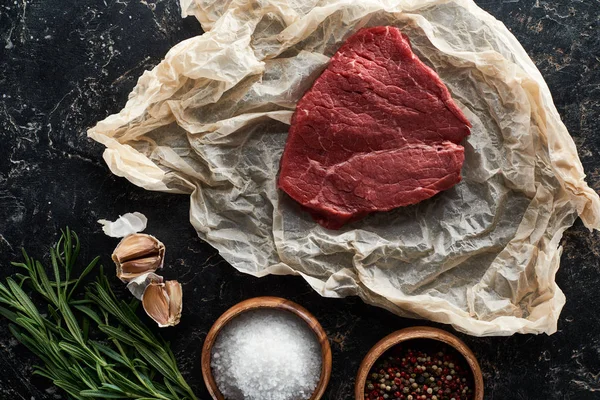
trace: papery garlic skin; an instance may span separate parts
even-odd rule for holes
[[[154,237],[150,235],[137,233],[124,237],[117,246],[112,254],[112,258],[116,265],[117,271],[117,277],[124,282],[128,282],[136,278],[149,272],[153,272],[162,267],[164,262],[165,248],[164,244]]]
[[[176,281],[167,281],[164,283],[154,282],[150,282],[146,288],[142,297],[142,304],[145,311],[161,328],[177,325],[180,321],[182,309],[182,289],[180,283]]]
[[[150,272],[139,276],[129,281],[127,285],[127,289],[131,292],[134,297],[141,301],[144,293],[148,285],[152,283],[163,283],[163,277],[152,272]]]

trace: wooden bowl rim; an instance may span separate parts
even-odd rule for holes
[[[374,363],[388,350],[397,344],[411,340],[423,339],[428,340],[434,340],[445,343],[453,348],[463,356],[471,369],[475,386],[473,400],[483,400],[484,392],[483,376],[478,362],[474,354],[465,343],[453,334],[437,328],[423,326],[421,327],[411,327],[396,331],[388,335],[375,344],[364,357],[359,367],[355,382],[355,400],[365,400],[364,395],[364,388],[367,376]]]
[[[235,318],[243,313],[248,311],[267,308],[276,309],[292,312],[306,323],[310,329],[314,332],[321,347],[322,363],[320,377],[314,392],[309,400],[320,400],[326,389],[330,379],[332,366],[332,355],[328,337],[326,333],[314,315],[311,314],[308,310],[296,303],[280,297],[268,296],[262,296],[245,300],[232,306],[219,317],[212,326],[207,335],[202,348],[201,367],[204,382],[211,396],[215,400],[225,400],[225,398],[219,390],[215,380],[213,376],[210,364],[212,348],[219,334],[225,325]]]

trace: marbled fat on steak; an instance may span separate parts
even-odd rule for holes
[[[461,180],[460,172],[464,159],[464,150],[460,143],[469,133],[471,125],[452,99],[448,89],[433,70],[421,62],[411,49],[408,38],[395,27],[364,28],[349,38],[332,58],[328,67],[299,102],[293,117],[282,159],[278,184],[281,189],[307,209],[318,223],[327,228],[337,229],[372,212],[388,210],[417,203],[453,186]]]

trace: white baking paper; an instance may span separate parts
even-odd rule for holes
[[[218,249],[221,255],[238,270],[254,275],[299,274],[321,295],[330,297],[359,296],[365,301],[404,316],[431,319],[477,336],[555,332],[565,297],[554,281],[561,254],[560,237],[579,215],[589,229],[600,228],[600,199],[587,185],[574,142],[561,121],[546,83],[517,40],[503,24],[467,0],[181,0],[183,14],[196,16],[207,33],[175,45],[158,66],[142,75],[123,110],[92,127],[88,135],[106,146],[104,158],[113,172],[146,189],[189,194],[191,198],[190,220],[200,237]],[[474,127],[465,144],[464,180],[453,188],[420,204],[370,216],[335,232],[321,227],[275,187],[279,162],[296,102],[315,80],[344,40],[359,28],[380,25],[398,26],[411,40],[415,53],[438,73]]]

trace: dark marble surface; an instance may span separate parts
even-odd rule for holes
[[[170,47],[182,40],[201,33],[194,19],[182,20],[176,0],[0,0],[0,277],[15,272],[8,262],[17,259],[21,246],[40,256],[55,239],[58,229],[69,224],[83,239],[85,259],[101,253],[106,265],[115,242],[102,234],[95,220],[137,210],[150,217],[149,231],[165,241],[168,251],[167,278],[177,278],[184,284],[185,306],[181,325],[163,332],[171,341],[185,375],[202,399],[208,399],[199,369],[200,349],[209,325],[228,307],[245,298],[260,295],[283,295],[305,306],[319,318],[331,338],[335,369],[325,398],[335,400],[352,399],[353,377],[363,355],[379,338],[397,329],[421,322],[399,318],[352,298],[343,300],[319,298],[299,277],[267,277],[260,280],[235,272],[209,246],[199,240],[188,221],[188,197],[147,192],[110,173],[101,158],[102,147],[86,139],[85,129],[122,107],[139,74],[157,64]],[[600,235],[588,232],[579,222],[563,236],[564,254],[557,280],[568,299],[559,322],[559,331],[551,336],[520,335],[508,338],[476,338],[460,335],[480,358],[486,382],[486,399],[600,399],[600,295]],[[477,3],[504,22],[523,44],[547,80],[559,110],[577,144],[591,187],[600,190],[600,2],[596,0],[482,0]],[[30,376],[35,359],[8,334],[6,321],[0,321],[0,399],[53,399],[62,397],[46,380]]]

